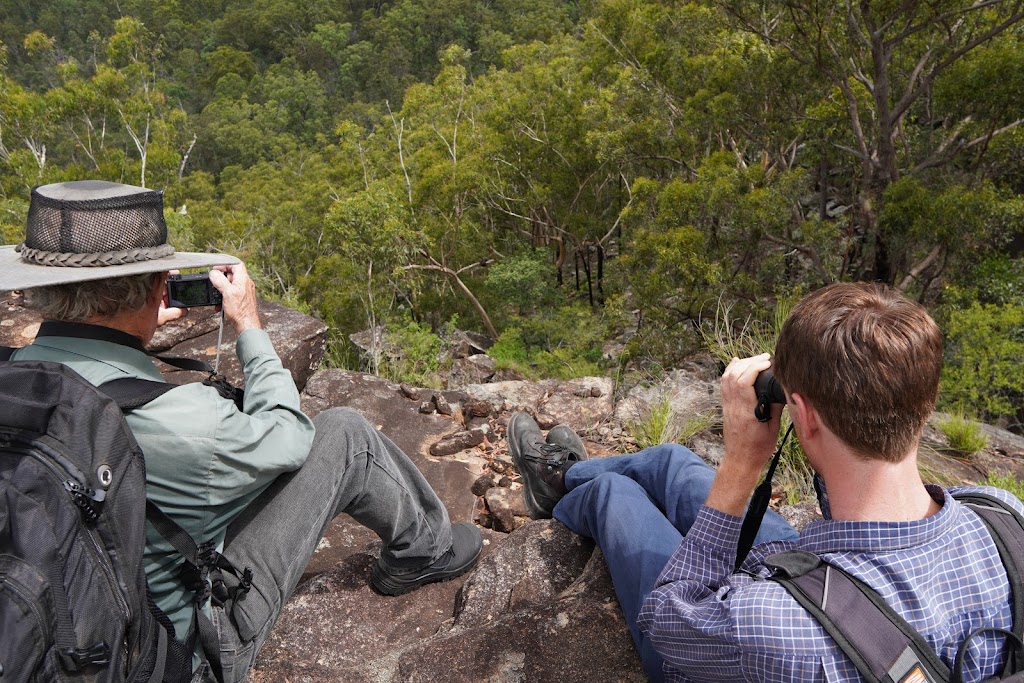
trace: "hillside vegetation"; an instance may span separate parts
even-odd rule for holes
[[[258,274],[262,294],[318,315],[332,326],[331,363],[357,365],[347,334],[383,325],[422,379],[428,378],[439,332],[456,325],[491,335],[499,362],[527,373],[562,376],[668,368],[701,346],[707,321],[726,309],[734,321],[772,320],[776,307],[832,280],[873,279],[898,287],[931,307],[948,337],[943,404],[957,412],[1019,430],[1024,419],[1024,269],[1021,259],[1024,171],[1024,1],[826,2],[559,0],[246,0],[0,0],[0,231],[6,244],[20,241],[32,186],[69,179],[102,178],[164,190],[174,245],[182,249],[222,249],[243,257]],[[616,337],[629,339],[617,361],[604,360],[601,345]]]

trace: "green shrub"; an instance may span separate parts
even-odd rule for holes
[[[386,352],[380,365],[379,374],[393,381],[440,389],[441,383],[437,374],[440,365],[441,339],[431,331],[428,326],[412,321],[407,321],[401,325],[388,325],[385,337]]]
[[[625,425],[632,435],[638,448],[642,449],[675,441],[677,431],[674,421],[674,414],[669,400],[665,398],[648,407],[644,414],[635,420],[628,420]]]
[[[498,368],[520,370],[529,364],[529,352],[522,336],[522,330],[518,327],[509,327],[502,332],[492,347],[488,350],[488,354],[496,361]]]
[[[699,328],[706,349],[717,359],[724,364],[728,364],[733,357],[742,358],[749,357],[765,353],[774,353],[776,343],[783,324],[797,301],[792,298],[785,298],[778,302],[769,320],[758,320],[749,317],[738,321],[732,314],[731,308],[721,303],[717,306],[714,318],[702,318]]]
[[[1024,483],[1014,476],[1010,475],[1000,475],[992,473],[988,475],[982,485],[995,487],[1006,490],[1019,499],[1024,499]]]
[[[516,324],[505,329],[488,352],[500,369],[511,369],[529,378],[546,378],[563,379],[606,374],[601,349],[606,330],[602,317],[583,305],[573,304],[537,312],[532,316],[518,318]]]
[[[967,308],[946,309],[944,317],[945,347],[939,406],[949,410],[971,412],[984,422],[1010,427],[1021,423],[1021,407],[1024,402],[1024,375],[1019,367],[1024,354],[1024,306],[1008,304],[1002,305],[986,305],[975,303]]]
[[[955,413],[946,418],[939,420],[937,426],[947,438],[952,449],[966,456],[970,456],[982,450],[987,446],[988,440],[978,423],[965,417],[962,413]]]

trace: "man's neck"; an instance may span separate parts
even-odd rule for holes
[[[833,519],[845,521],[868,521],[897,522],[914,521],[926,518],[938,512],[941,507],[926,490],[917,468],[916,450],[897,464],[879,460],[864,460],[852,454],[831,458],[827,471],[821,472],[828,494],[831,515]]]
[[[85,321],[93,325],[97,325],[114,329],[135,337],[144,347],[152,336],[144,316],[139,314],[136,310],[124,314],[108,317],[96,317]]]

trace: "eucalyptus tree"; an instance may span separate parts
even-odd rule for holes
[[[906,288],[927,288],[949,257],[964,245],[963,237],[994,226],[978,220],[962,226],[960,231],[922,230],[911,236],[899,229],[916,219],[905,216],[887,221],[887,204],[927,187],[932,206],[970,195],[956,185],[973,186],[977,180],[961,172],[975,168],[995,141],[1024,123],[1024,107],[1019,99],[999,94],[1003,84],[997,74],[1006,74],[1014,90],[1024,59],[1019,33],[1024,5],[1020,0],[921,0],[840,2],[724,0],[716,3],[744,30],[802,66],[808,92],[815,92],[818,103],[803,102],[804,110],[792,112],[804,119],[809,161],[817,160],[817,182],[822,205],[830,203],[848,207],[853,214],[844,237],[851,243],[840,276],[874,278]],[[998,236],[982,232],[979,239],[967,239],[967,245],[979,249]]]

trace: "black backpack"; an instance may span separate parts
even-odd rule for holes
[[[1001,676],[986,680],[1024,682],[1024,644],[1021,639],[1024,628],[1024,593],[1021,589],[1020,568],[1024,567],[1024,518],[998,498],[977,493],[953,496],[977,512],[988,528],[997,547],[1009,580],[1012,598],[1013,630],[982,628],[969,635],[959,649],[951,672],[918,632],[865,584],[839,568],[825,563],[814,554],[796,550],[775,554],[765,559],[764,564],[776,571],[772,579],[779,582],[824,628],[856,666],[864,680],[874,683],[962,683],[964,660],[969,642],[979,634],[996,630],[1005,635],[1010,652]]]
[[[184,530],[145,496],[145,459],[123,416],[171,390],[176,385],[132,377],[113,380],[96,387],[61,363],[9,361],[16,349],[0,346],[0,542],[0,680],[9,681],[114,681],[178,683],[192,678],[192,655],[198,643],[216,681],[223,681],[218,635],[215,626],[202,610],[207,601],[218,607],[243,597],[252,586],[251,569],[239,571],[208,542],[198,545]],[[147,520],[184,559],[180,580],[194,595],[192,624],[187,634],[175,634],[173,625],[154,603],[148,591],[142,559]],[[149,353],[132,337],[106,327],[44,320],[38,334],[92,339],[125,345]],[[243,410],[244,393],[204,362],[195,359],[154,356],[176,368],[208,373],[205,383]],[[230,587],[224,574],[235,576]]]
[[[149,599],[143,564],[146,528],[145,467],[142,454],[116,403],[67,367],[53,363],[1,362],[0,367],[0,633],[0,678],[4,683],[46,681],[177,681],[190,679],[191,652],[187,663],[167,657],[173,642]]]

